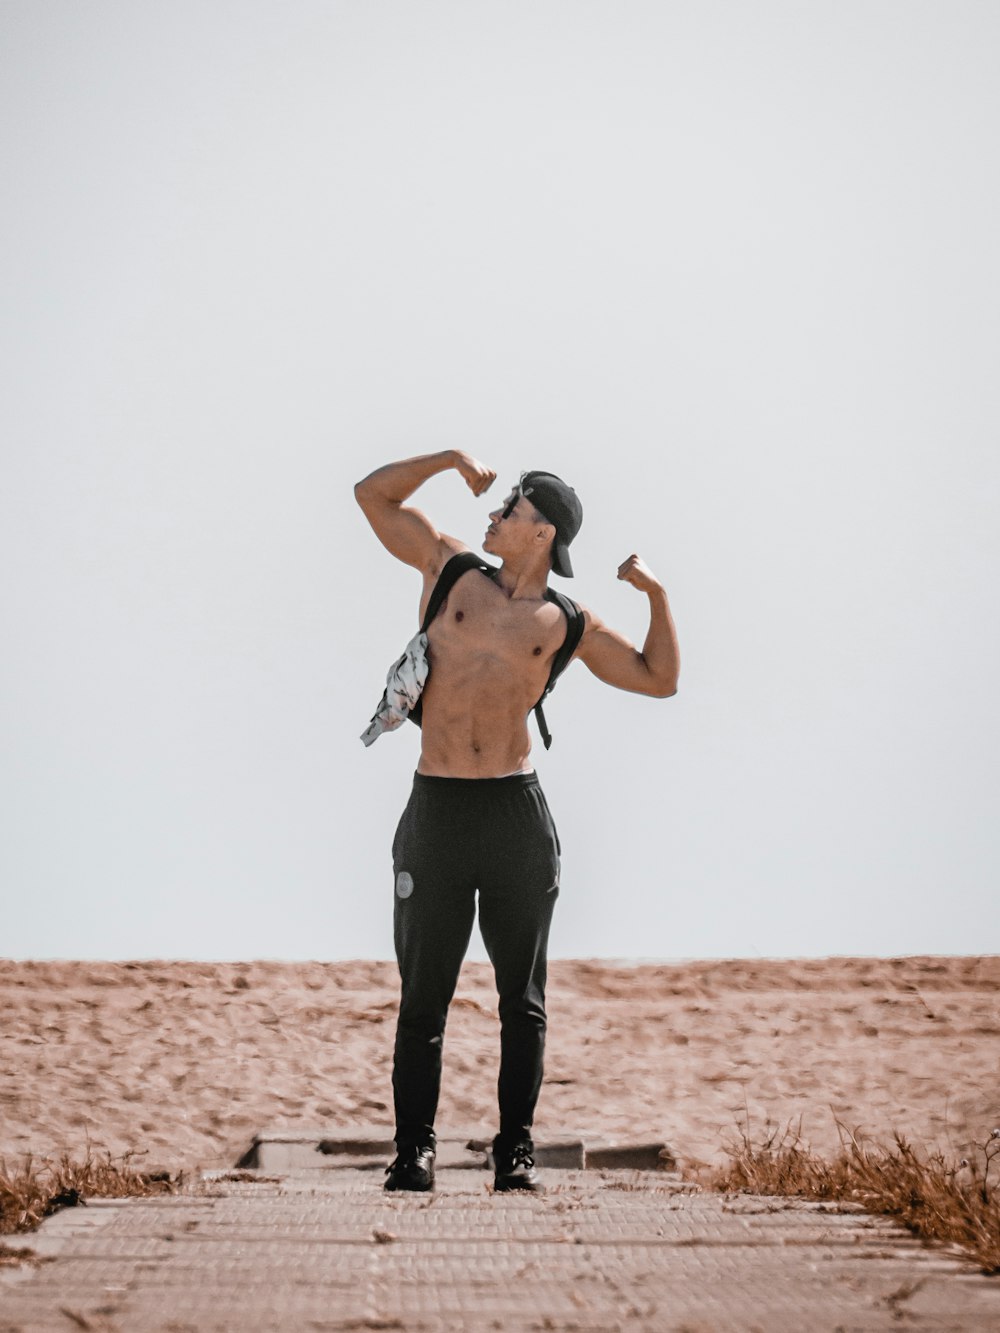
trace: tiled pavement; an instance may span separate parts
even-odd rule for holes
[[[885,1220],[790,1201],[693,1193],[663,1172],[549,1171],[546,1196],[492,1195],[488,1172],[444,1168],[435,1196],[385,1196],[379,1172],[342,1167],[247,1180],[206,1178],[179,1195],[98,1203],[57,1213],[38,1233],[5,1239],[55,1257],[37,1267],[0,1270],[0,1331],[45,1330],[342,1330],[647,1330],[651,1333],[722,1333],[726,1330],[807,1333],[822,1330],[1000,1330],[1000,1279],[983,1277],[972,1265],[939,1249],[925,1248]]]

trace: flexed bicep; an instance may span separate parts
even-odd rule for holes
[[[441,546],[442,535],[430,519],[420,510],[393,502],[377,501],[366,503],[359,496],[359,503],[375,534],[386,549],[399,560],[420,570],[426,570],[432,563]]]
[[[611,628],[588,611],[586,627],[576,655],[598,679],[617,688],[638,693],[651,693],[651,682],[648,668],[640,652],[626,636]]]
[[[669,697],[676,693],[679,661],[676,637],[665,591],[638,558],[633,556],[620,567],[619,577],[642,587],[650,599],[650,625],[641,651],[624,635],[606,625],[600,618],[587,611],[586,627],[577,654],[596,677],[617,688],[658,698]]]
[[[495,473],[461,451],[446,450],[436,454],[425,455],[388,464],[372,473],[355,486],[355,496],[379,540],[393,556],[427,574],[440,563],[442,552],[461,548],[461,544],[439,532],[434,524],[421,510],[405,505],[405,500],[425,481],[436,474],[455,468],[477,496],[492,484]]]

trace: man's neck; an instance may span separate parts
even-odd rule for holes
[[[549,569],[547,561],[521,565],[505,560],[501,565],[495,581],[509,599],[543,600],[547,589]]]

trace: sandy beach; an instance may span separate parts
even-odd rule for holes
[[[579,1131],[606,1138],[664,1138],[684,1161],[717,1161],[748,1107],[752,1129],[801,1117],[803,1139],[817,1151],[832,1152],[839,1142],[834,1117],[878,1140],[898,1130],[913,1141],[960,1157],[1000,1121],[1000,956],[881,959],[751,960],[631,966],[595,961],[561,961],[550,964],[548,1057],[536,1128],[538,1137]],[[10,1163],[27,1154],[140,1149],[145,1166],[195,1169],[234,1164],[257,1130],[276,1127],[344,1129],[392,1126],[390,1076],[397,980],[392,963],[0,962],[0,1155]],[[498,1031],[492,973],[487,964],[466,964],[449,1020],[439,1127],[493,1133]]]

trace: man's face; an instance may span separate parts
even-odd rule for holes
[[[526,497],[521,494],[519,484],[509,491],[501,507],[490,513],[490,525],[485,535],[484,548],[503,556],[526,553],[535,540],[539,526],[545,524],[545,520]]]

